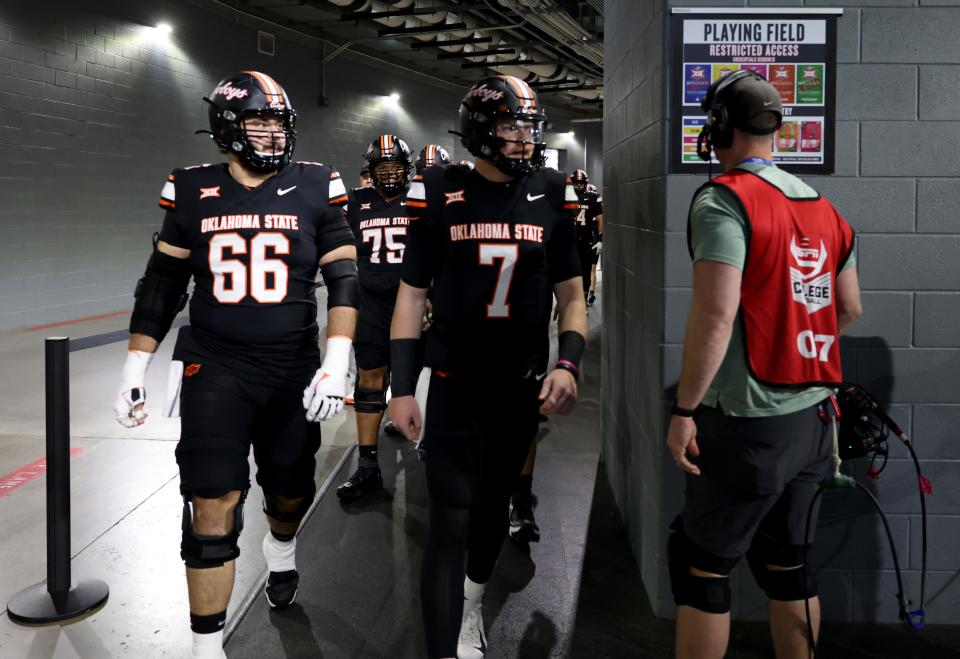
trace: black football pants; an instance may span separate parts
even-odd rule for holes
[[[486,583],[490,577],[507,533],[509,497],[514,490],[539,422],[539,391],[543,381],[513,377],[493,382],[434,370],[430,381],[424,442],[426,472],[431,503],[429,532],[421,576],[421,595],[428,654],[432,657],[455,657],[463,608],[463,585],[465,572],[475,583]]]

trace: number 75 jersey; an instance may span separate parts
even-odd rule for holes
[[[424,288],[433,285],[434,334],[445,341],[448,353],[480,354],[476,351],[487,348],[491,355],[514,361],[527,361],[532,346],[544,344],[552,309],[552,285],[581,275],[572,216],[580,207],[574,190],[562,173],[552,169],[542,169],[507,183],[493,183],[464,166],[430,167],[413,180],[406,199],[410,223],[402,271],[403,280],[413,287]]]
[[[347,199],[339,173],[325,165],[298,162],[290,164],[256,188],[248,189],[232,178],[226,164],[177,169],[170,176],[158,203],[168,211],[161,234],[162,241],[191,251],[189,259],[196,284],[190,307],[191,326],[231,344],[274,344],[290,341],[294,346],[317,333],[315,289],[319,258],[340,246],[353,244],[353,238],[340,207]]]
[[[389,201],[384,200],[373,187],[350,190],[347,211],[347,220],[357,240],[358,266],[361,283],[365,289],[380,292],[395,292],[399,285],[408,224],[404,196],[399,196]]]

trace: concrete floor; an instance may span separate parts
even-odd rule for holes
[[[300,547],[312,547],[309,557],[297,558],[302,587],[295,605],[284,612],[271,611],[262,597],[256,599],[226,646],[231,659],[270,657],[303,657],[391,659],[425,656],[420,609],[419,578],[429,516],[424,470],[410,444],[386,439],[380,441],[380,459],[386,491],[343,506],[333,496],[326,497],[300,535]],[[489,648],[486,659],[505,657],[567,657],[575,617],[590,507],[599,454],[599,314],[594,312],[591,322],[595,330],[585,358],[578,405],[571,416],[554,418],[540,428],[533,492],[540,498],[537,513],[543,539],[527,548],[505,541],[497,568],[485,593],[483,608]],[[345,478],[353,471],[355,460],[350,459],[337,479]]]
[[[174,452],[180,421],[159,416],[173,340],[168,340],[161,348],[146,378],[148,423],[132,430],[116,424],[111,409],[125,353],[125,340],[71,352],[71,446],[83,451],[71,460],[72,568],[74,578],[100,578],[110,586],[110,598],[103,608],[72,624],[30,628],[12,623],[4,610],[0,614],[0,658],[58,659],[124,657],[188,657],[189,645],[186,586],[179,551],[181,503]],[[126,314],[37,331],[0,332],[0,477],[43,457],[45,449],[44,372],[44,337],[67,335],[74,341],[115,333],[121,335],[128,318]],[[4,604],[16,591],[45,580],[45,477],[41,477],[0,498],[0,599]],[[571,561],[543,560],[544,565],[558,565],[562,574],[540,576],[538,588],[553,577],[551,597],[565,593],[565,610],[558,620],[560,627],[571,623],[576,593],[567,589],[579,568],[592,480],[579,480],[580,489],[555,505],[545,500],[545,509],[566,525],[554,543],[539,545],[569,552]],[[233,632],[242,612],[259,603],[265,567],[259,545],[266,530],[259,489],[254,486],[248,498],[235,587],[228,612],[228,635]],[[323,425],[324,444],[318,456],[317,483],[329,484],[339,470],[351,468],[356,429],[352,409]],[[348,556],[358,548],[343,540],[345,526],[351,520],[342,513],[322,525],[322,538],[337,538],[339,551]],[[506,604],[507,595],[491,585],[493,615]],[[586,425],[597,431],[598,400],[593,400]],[[577,501],[582,510],[569,519],[559,513]],[[513,599],[534,608],[535,590]],[[398,620],[398,624],[419,631],[419,614],[410,620]],[[595,334],[599,334],[599,308],[589,322]],[[280,647],[259,656],[287,656]],[[595,464],[598,446],[585,449]],[[491,624],[491,641],[500,633],[498,624]],[[547,465],[553,459],[548,448],[542,461]],[[396,455],[409,461],[405,445]],[[506,591],[523,589],[507,582]],[[375,554],[380,547],[366,543]],[[316,511],[325,500],[318,496]],[[599,379],[599,367],[591,375]]]
[[[0,658],[103,659],[109,657],[188,657],[190,638],[187,628],[186,586],[179,554],[181,503],[174,452],[180,420],[160,417],[168,362],[173,340],[164,343],[146,378],[148,423],[131,430],[116,424],[111,409],[126,348],[122,341],[71,353],[71,445],[84,450],[71,460],[73,578],[98,578],[108,583],[111,593],[105,608],[72,625],[30,628],[10,622],[4,603],[17,591],[45,579],[45,478],[41,477],[0,498],[0,599],[5,607],[0,615]],[[44,372],[44,336],[67,335],[73,340],[123,329],[128,317],[120,316],[45,330],[0,333],[0,476],[43,457],[45,449]],[[260,511],[262,499],[259,489],[254,486],[246,503],[246,520],[237,567],[237,582],[229,609],[231,615],[260,580],[265,567],[260,546],[267,525]],[[316,476],[318,484],[332,475],[355,442],[355,423],[351,411],[325,423]]]

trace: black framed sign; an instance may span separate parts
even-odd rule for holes
[[[672,8],[670,20],[671,57],[670,106],[671,110],[670,169],[672,173],[706,173],[709,165],[697,156],[696,141],[705,120],[700,104],[712,82],[737,70],[752,69],[767,78],[780,93],[784,110],[783,125],[773,138],[773,160],[781,167],[794,173],[830,174],[834,172],[836,89],[836,21],[843,9],[702,8]]]

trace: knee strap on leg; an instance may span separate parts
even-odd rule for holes
[[[759,531],[755,536],[747,555],[747,560],[756,581],[770,599],[780,601],[798,601],[816,596],[817,592],[816,576],[809,564],[806,570],[802,569],[803,561],[803,546],[782,543]],[[781,566],[794,569],[771,570],[768,566]],[[813,546],[807,545],[808,557]]]
[[[380,389],[370,389],[359,386],[356,389],[354,397],[354,408],[356,413],[381,413],[385,411],[387,407],[386,400],[387,385]]]
[[[184,493],[184,501],[182,523],[181,557],[184,561],[187,567],[195,569],[205,569],[219,567],[226,562],[236,559],[240,553],[238,545],[238,540],[243,527],[243,506],[248,490],[243,490],[234,510],[234,522],[232,530],[223,536],[208,536],[197,534],[192,527],[191,493]]]
[[[677,605],[686,605],[705,612],[718,614],[729,612],[731,607],[731,592],[728,575],[738,559],[717,556],[707,553],[692,542],[684,531],[681,519],[678,517],[671,526],[673,530],[668,539],[668,563],[674,600]],[[708,577],[696,576],[690,573],[691,567],[713,574],[723,575],[718,577]]]
[[[282,523],[294,523],[298,524],[302,519],[312,504],[315,494],[316,489],[314,485],[309,493],[305,494],[298,505],[292,510],[282,510],[277,504],[277,496],[266,491],[263,492],[263,512],[270,517]]]

